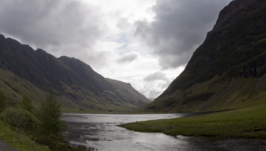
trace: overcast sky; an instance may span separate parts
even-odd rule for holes
[[[220,10],[230,3],[231,0],[40,0],[36,1],[30,0],[0,0],[0,33],[8,37],[16,39],[22,43],[31,45],[34,49],[40,48],[57,57],[64,56],[74,57],[90,65],[97,72],[106,77],[111,78],[130,83],[140,92],[149,98],[154,98],[161,94],[169,85],[182,71],[196,49],[204,40],[207,34],[213,27],[218,17]]]

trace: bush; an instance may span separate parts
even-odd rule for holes
[[[33,113],[33,105],[31,99],[30,99],[25,95],[23,95],[23,98],[21,102],[20,101],[20,105],[22,108],[23,109],[29,112]]]
[[[6,123],[10,125],[19,129],[26,130],[36,130],[40,127],[41,123],[33,114],[25,110],[19,109],[17,110],[13,108],[6,108],[0,115],[2,120]]]
[[[51,90],[50,93],[46,96],[46,100],[42,102],[37,114],[38,114],[38,118],[39,118],[42,124],[42,128],[45,135],[55,134],[56,135],[64,131],[66,127],[66,123],[65,122],[60,120],[61,115],[61,111],[60,108],[61,108],[60,104],[58,104],[56,100],[56,96]]]
[[[5,109],[6,105],[6,97],[2,91],[0,91],[0,113]]]

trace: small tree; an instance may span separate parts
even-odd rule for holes
[[[23,95],[23,98],[20,104],[20,105],[22,108],[23,109],[28,111],[29,112],[33,113],[33,106],[32,102],[30,98],[27,97],[29,96]]]
[[[5,109],[6,105],[6,97],[2,91],[0,91],[0,112],[1,112]]]
[[[42,102],[40,107],[38,111],[38,116],[40,121],[41,121],[43,128],[44,135],[45,134],[47,135],[52,134],[58,134],[63,131],[65,130],[66,126],[65,122],[60,120],[61,114],[61,109],[60,111],[61,106],[57,102],[56,96],[53,91],[49,91],[51,92],[46,96],[46,100]]]

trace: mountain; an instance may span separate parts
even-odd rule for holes
[[[266,99],[266,11],[266,0],[234,0],[220,12],[218,19],[214,27],[208,34],[203,44],[199,46],[188,63],[185,69],[155,101],[143,108],[142,110],[158,112],[177,112],[200,111],[232,109],[259,104],[264,104]]]
[[[21,44],[17,41],[10,38],[6,38],[2,35],[0,35],[0,69],[1,73],[0,80],[0,89],[8,94],[9,99],[13,101],[14,104],[21,99],[22,94],[28,95],[37,103],[44,99],[46,93],[51,90],[54,90],[63,106],[67,108],[82,108],[92,110],[99,110],[106,111],[110,110],[115,111],[126,111],[138,108],[148,103],[150,101],[128,84],[117,81],[117,84],[108,79],[106,79],[102,76],[94,71],[90,66],[77,59],[64,56],[57,58],[40,49],[34,50],[29,46]],[[127,88],[124,95],[122,89]]]
[[[155,100],[155,98],[148,98],[151,102]]]
[[[130,83],[126,83],[119,81],[111,79],[106,78],[106,80],[114,86],[114,90],[116,90],[119,94],[125,98],[127,98],[126,102],[131,102],[133,104],[140,104],[138,105],[143,106],[147,104],[147,102],[143,102],[143,100],[148,100],[146,101],[150,102],[144,95],[140,95],[138,91],[137,91],[132,87]]]

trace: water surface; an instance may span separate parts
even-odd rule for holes
[[[100,151],[204,151],[208,150],[213,151],[229,151],[233,150],[238,151],[254,151],[252,150],[261,151],[266,151],[266,140],[262,140],[234,139],[219,139],[199,137],[192,137],[178,136],[174,137],[166,135],[162,133],[143,133],[131,131],[117,126],[121,124],[139,121],[143,121],[159,119],[163,119],[178,118],[186,116],[190,116],[194,114],[180,113],[182,114],[122,114],[117,115],[115,114],[77,114],[63,113],[63,120],[67,121],[68,125],[67,134],[70,138],[70,144],[74,146],[77,145],[83,145],[88,147],[92,147],[96,148]]]

